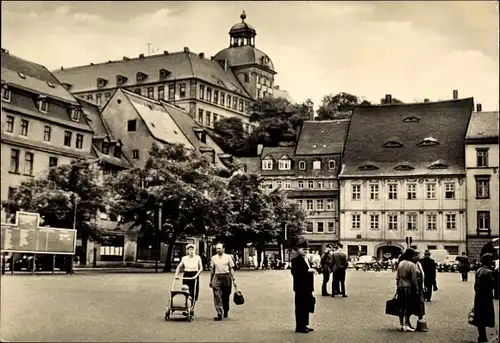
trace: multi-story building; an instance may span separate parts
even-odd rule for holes
[[[412,247],[418,249],[447,249],[450,254],[457,254],[466,251],[466,199],[465,168],[465,136],[473,107],[473,98],[458,99],[458,92],[454,91],[454,100],[406,104],[391,104],[391,95],[386,96],[388,105],[360,106],[353,113],[348,133],[340,176],[341,240],[347,247],[349,255],[366,254],[380,257],[387,253],[397,256],[405,246],[406,237],[412,237]]]
[[[338,175],[341,163],[341,157],[349,124],[349,120],[335,120],[333,121],[305,121],[302,126],[295,146],[267,147],[263,148],[257,158],[246,158],[241,160],[247,167],[247,171],[257,172],[264,178],[263,187],[270,189],[280,188],[285,191],[289,200],[294,201],[301,206],[306,213],[306,226],[304,230],[304,236],[314,248],[323,251],[327,243],[338,241],[339,229],[339,198]]]
[[[242,23],[234,24],[229,33],[231,42],[229,47],[217,53],[215,57],[207,59],[204,53],[195,54],[186,47],[182,52],[170,53],[166,51],[162,54],[148,56],[140,55],[136,58],[125,57],[121,60],[60,69],[53,72],[58,79],[75,95],[93,102],[102,107],[110,99],[117,88],[122,88],[153,99],[164,100],[184,108],[200,124],[206,127],[212,127],[217,120],[226,117],[237,117],[243,120],[246,131],[251,131],[248,112],[250,102],[255,99],[272,93],[275,71],[272,63],[268,56],[255,47],[256,30],[245,22],[246,15],[242,14]]]
[[[46,171],[50,167],[70,163],[74,160],[85,159],[91,154],[93,132],[82,113],[81,105],[51,73],[45,67],[12,55],[7,50],[1,49],[1,66],[2,70],[1,91],[2,120],[1,147],[2,164],[1,173],[1,201],[7,200],[9,196],[22,181],[32,178]],[[6,219],[2,210],[2,221]]]
[[[470,258],[479,260],[481,248],[493,238],[499,236],[499,119],[499,112],[481,112],[481,104],[477,104],[477,112],[473,113],[469,125],[465,142],[466,146],[465,155],[466,159],[467,185],[467,252]]]

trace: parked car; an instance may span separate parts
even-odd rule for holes
[[[9,258],[9,263],[12,263],[12,260],[14,260],[12,267],[14,271],[23,271],[21,270],[33,271],[33,261],[35,261],[35,266],[36,270],[43,271],[51,271],[53,262],[53,255],[47,254],[40,254],[35,256],[31,254],[27,254],[26,255],[18,256],[14,255]],[[66,259],[65,256],[60,255],[56,255],[55,264],[55,269],[61,270],[65,268]]]
[[[372,265],[377,262],[377,258],[373,256],[363,255],[365,256],[360,256],[358,261],[356,261],[353,263],[353,267],[357,270],[365,268],[365,269],[369,269],[371,266]]]
[[[460,255],[447,255],[445,260],[439,265],[438,266],[438,271],[443,272],[454,272],[458,270],[459,262],[457,259]]]

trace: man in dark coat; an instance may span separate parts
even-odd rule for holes
[[[468,275],[470,268],[470,264],[468,256],[463,251],[462,256],[457,257],[457,259],[459,263],[458,269],[461,274],[462,281],[464,282],[468,281]]]
[[[335,297],[336,294],[340,294],[344,297],[347,297],[345,290],[345,282],[346,272],[348,265],[347,258],[347,254],[342,250],[343,246],[341,243],[338,243],[337,248],[333,254],[333,261],[332,284],[332,297]]]
[[[323,277],[322,288],[322,296],[328,296],[332,295],[328,293],[327,289],[327,285],[329,281],[331,272],[332,272],[333,256],[333,246],[332,244],[328,244],[324,253],[321,259],[321,265]]]
[[[432,259],[429,251],[425,249],[424,258],[419,261],[421,265],[424,273],[424,301],[431,301],[433,289],[436,279],[436,270],[437,266],[436,262]]]
[[[314,289],[314,275],[316,271],[310,265],[307,256],[309,249],[307,241],[303,241],[297,244],[297,249],[298,255],[291,260],[291,271],[293,278],[293,289],[295,293],[295,314],[296,328],[295,332],[300,333],[308,333],[314,330],[308,327],[309,323],[309,313],[313,312],[315,300],[313,295]]]

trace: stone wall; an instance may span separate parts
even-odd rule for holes
[[[492,237],[468,237],[467,240],[467,254],[470,260],[471,260],[475,259],[478,263],[480,259],[480,252],[484,245],[492,240]]]

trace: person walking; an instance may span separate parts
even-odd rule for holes
[[[314,290],[314,279],[315,269],[311,268],[307,256],[309,248],[307,241],[303,241],[297,244],[297,256],[291,260],[291,273],[293,277],[293,290],[295,294],[295,317],[296,327],[295,332],[300,333],[308,333],[314,330],[309,327],[309,315],[313,310],[314,304],[315,302],[313,294]]]
[[[191,278],[189,279],[183,279],[183,284],[188,286],[190,295],[197,302],[199,295],[199,277],[200,273],[204,270],[202,260],[200,256],[196,255],[196,248],[194,244],[188,244],[186,247],[187,255],[183,256],[179,264],[176,269],[175,276],[180,279],[179,274],[182,269],[183,271],[183,278]]]
[[[410,318],[414,311],[415,297],[416,291],[418,288],[418,284],[416,266],[413,262],[415,251],[409,247],[400,257],[396,273],[397,297],[400,311],[399,318],[401,331],[410,332],[414,332],[415,330],[411,325]]]
[[[424,300],[430,302],[431,300],[436,277],[436,271],[437,265],[435,261],[431,258],[431,254],[429,250],[425,250],[424,254],[424,258],[420,260],[420,264],[422,268],[423,272],[425,276],[424,281]]]
[[[331,295],[327,290],[327,286],[330,279],[330,275],[332,271],[333,263],[333,245],[329,243],[326,247],[325,251],[321,258],[321,265],[323,277],[322,288],[322,296],[329,296]],[[333,289],[332,294],[333,294],[334,290]]]
[[[494,256],[488,252],[481,257],[481,267],[476,271],[474,288],[475,292],[474,303],[474,325],[477,327],[479,336],[478,339],[478,343],[483,343],[488,342],[486,331],[486,327],[495,328],[495,312],[493,298],[493,290],[494,286],[493,279],[493,274],[491,267],[494,261]]]
[[[461,274],[462,282],[467,282],[468,280],[468,275],[470,268],[470,264],[469,259],[465,252],[462,252],[462,256],[458,257],[457,259],[459,260],[459,264],[458,268]]]
[[[209,287],[213,289],[214,303],[217,314],[214,320],[219,321],[228,317],[230,297],[232,290],[232,284],[236,288],[234,273],[234,262],[231,256],[224,253],[224,247],[222,243],[218,243],[216,246],[216,255],[213,256],[211,260],[211,271]]]
[[[341,243],[338,243],[337,248],[333,253],[333,261],[332,284],[332,297],[335,297],[336,294],[341,294],[343,298],[347,297],[345,289],[345,282],[346,272],[348,264],[347,259],[347,254],[342,250],[343,246]]]

